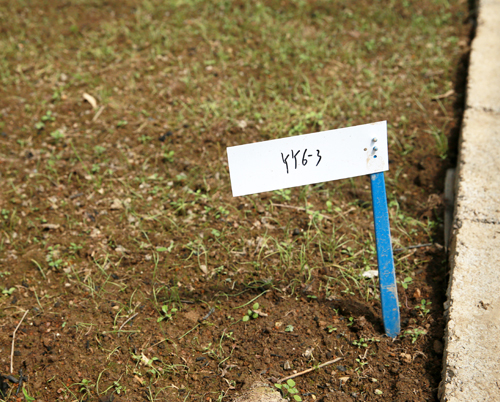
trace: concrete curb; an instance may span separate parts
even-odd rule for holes
[[[457,167],[455,213],[453,233],[450,251],[450,264],[451,272],[446,313],[448,321],[446,331],[443,376],[439,391],[440,400],[449,402],[500,401],[500,0],[480,0],[479,5],[478,25],[475,38],[472,43],[467,90],[466,109],[461,133],[459,162]]]

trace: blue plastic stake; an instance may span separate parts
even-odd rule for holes
[[[400,330],[400,315],[394,264],[391,240],[390,228],[386,192],[385,187],[384,172],[370,174],[375,231],[379,277],[382,311],[384,327],[387,336],[393,338],[399,334]]]

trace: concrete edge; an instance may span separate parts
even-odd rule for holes
[[[466,107],[461,134],[459,162],[457,166],[455,212],[450,250],[450,278],[445,307],[447,322],[445,334],[445,352],[443,358],[443,375],[439,390],[439,399],[444,402],[500,401],[500,306],[500,0],[481,0],[478,9],[479,13],[476,36],[473,41],[470,59]]]

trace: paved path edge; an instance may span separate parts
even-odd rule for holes
[[[481,0],[478,4],[478,15],[476,35],[472,43],[468,76],[466,106],[460,140],[460,151],[456,177],[455,213],[449,258],[450,264],[450,278],[445,307],[447,322],[445,334],[445,351],[443,359],[443,375],[439,390],[439,399],[444,402],[500,401],[500,0]]]

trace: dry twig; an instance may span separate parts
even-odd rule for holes
[[[121,331],[124,326],[130,321],[138,315],[140,313],[136,313],[130,317],[120,326],[119,331]]]
[[[293,378],[303,375],[320,368],[334,363],[343,359],[342,357],[339,357],[335,359],[324,363],[323,363],[319,365],[305,370],[281,379],[277,381],[278,384]]]
[[[16,333],[20,326],[24,320],[29,310],[26,310],[22,318],[15,329],[13,333],[13,336],[11,350],[10,369],[10,373],[13,374],[13,363],[14,351],[15,339]]]

